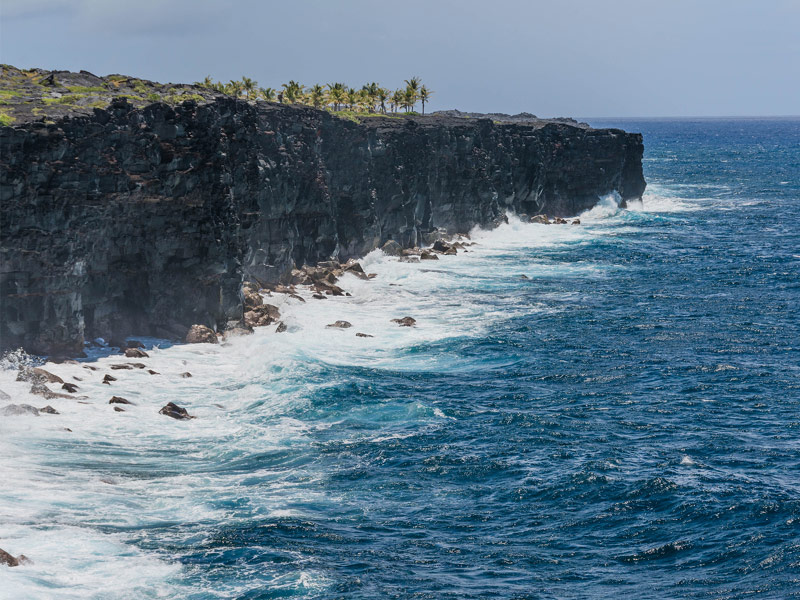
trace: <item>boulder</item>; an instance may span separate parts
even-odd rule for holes
[[[419,263],[421,259],[417,256],[401,256],[399,259],[400,262],[413,263]]]
[[[62,385],[62,389],[63,389],[70,393],[75,393],[79,388],[77,385],[72,383],[67,382]]]
[[[401,245],[397,241],[393,240],[389,240],[380,248],[384,253],[389,256],[397,256],[401,255],[402,249]]]
[[[206,326],[198,324],[194,324],[190,329],[185,339],[186,343],[218,343],[217,335],[213,330]]]
[[[372,335],[360,332],[355,333],[356,337],[369,338],[375,337]]]
[[[263,299],[261,295],[256,291],[244,290],[244,305],[245,309],[250,309],[258,307],[263,304]]]
[[[28,367],[21,367],[16,379],[18,381],[26,381],[46,383],[64,383],[63,379],[56,375],[49,372],[44,369],[37,367],[32,368]]]
[[[195,418],[195,417],[189,414],[186,409],[179,406],[171,402],[167,404],[159,410],[159,414],[165,415],[178,420],[185,420]]]
[[[55,409],[49,405],[45,406],[45,407],[38,409],[40,414],[42,413],[47,414],[61,414]]]
[[[314,293],[312,296],[312,298],[317,299],[323,299],[321,300],[327,299],[326,296],[323,295],[319,293]]]
[[[410,327],[415,325],[416,320],[411,317],[407,317],[392,319],[391,321],[401,326]]]
[[[443,240],[440,239],[435,241],[432,245],[432,249],[437,252],[444,253],[450,249],[451,245]]]
[[[427,250],[422,250],[420,254],[420,260],[438,260],[438,256],[431,251],[426,249]]]
[[[581,223],[580,219],[575,219],[570,223],[573,225],[580,225]]]
[[[52,391],[43,383],[36,382],[32,384],[30,391],[31,394],[40,395],[46,399],[61,398],[68,399],[72,397],[66,394],[57,393]]]
[[[532,223],[545,224],[550,224],[550,222],[546,214],[539,214],[530,218],[530,222]]]
[[[118,406],[114,406],[114,411],[119,412],[127,412],[123,408]]]
[[[553,221],[554,224],[566,224],[568,223],[566,219],[562,218],[555,218]]]
[[[5,565],[9,567],[14,567],[19,566],[20,562],[17,558],[0,548],[0,564]]]
[[[523,274],[519,275],[519,278],[525,280],[529,280],[529,277],[527,275]]]
[[[280,333],[285,332],[289,329],[288,328],[285,323],[282,321],[280,322],[279,322],[276,328],[276,333]]]
[[[137,340],[127,340],[126,344],[128,349],[129,348],[138,348],[142,349],[146,346],[143,343]]]
[[[352,327],[352,324],[346,321],[342,320],[338,320],[334,323],[326,325],[326,328],[335,328],[344,329]]]
[[[123,404],[132,405],[134,404],[130,401],[122,397],[114,396],[109,400],[108,404]]]
[[[181,373],[180,377],[185,378],[191,378],[192,376],[193,375],[189,372],[183,372],[185,373]]]
[[[9,404],[4,407],[0,413],[4,416],[13,416],[30,415],[39,416],[39,410],[31,405],[23,404]]]
[[[124,355],[130,358],[149,358],[149,355],[144,351],[138,348],[130,348],[130,347],[125,350]]]
[[[102,382],[104,384],[110,384],[111,381],[116,381],[117,379],[109,374],[106,374]]]
[[[149,368],[148,373],[152,375],[157,375],[161,373],[155,371]]]
[[[263,304],[243,313],[245,326],[250,328],[268,325],[278,320],[280,316],[280,311],[276,306],[268,304]]]
[[[131,364],[127,363],[124,363],[120,364],[113,364],[109,366],[113,370],[131,370],[134,368]]]

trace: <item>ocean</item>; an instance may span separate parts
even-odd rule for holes
[[[580,217],[581,226],[525,224],[511,215],[508,224],[491,231],[474,231],[468,252],[411,265],[373,251],[362,262],[371,282],[346,275],[339,283],[353,296],[305,302],[274,295],[289,330],[277,335],[272,325],[223,345],[175,345],[147,338],[148,366],[159,372],[113,371],[118,380],[103,386],[100,378],[117,359],[96,351],[87,363],[46,367],[79,386],[86,400],[34,398],[15,377],[16,355],[4,359],[0,388],[19,403],[54,406],[60,415],[0,417],[0,547],[34,563],[0,570],[0,597],[15,599],[418,598],[800,598],[800,118],[743,119],[589,120],[593,126],[613,126],[644,133],[647,190],[642,203],[622,209],[612,195]],[[179,422],[157,413],[170,400],[198,418]],[[106,401],[114,394],[136,403],[117,413]],[[398,327],[391,318],[416,318],[416,327]],[[340,331],[324,325],[346,319],[354,326]]]

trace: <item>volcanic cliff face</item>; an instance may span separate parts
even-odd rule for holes
[[[569,217],[594,205],[600,196],[616,190],[625,201],[642,197],[642,136],[617,130],[597,130],[561,123],[515,124],[454,117],[371,118],[357,124],[314,109],[219,98],[203,105],[191,100],[174,107],[159,103],[136,109],[122,98],[90,115],[0,128],[1,276],[0,342],[3,348],[23,347],[34,353],[77,353],[86,339],[134,334],[181,338],[193,322],[219,328],[242,318],[242,280],[278,281],[295,265],[362,255],[392,238],[406,246],[430,241],[438,228],[453,233],[496,222],[508,211]]]

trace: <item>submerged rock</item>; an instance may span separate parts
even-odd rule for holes
[[[356,337],[369,338],[373,338],[374,336],[372,335],[360,332],[355,333]]]
[[[70,393],[75,393],[80,388],[75,384],[67,382],[66,382],[62,385],[62,389],[63,389]]]
[[[280,322],[279,322],[276,328],[276,333],[279,333],[286,332],[288,329],[287,325],[282,321]]]
[[[114,396],[109,400],[108,404],[122,404],[133,405],[135,404],[125,398],[116,396]]]
[[[342,320],[338,320],[334,323],[326,325],[326,328],[335,328],[344,329],[352,327],[352,325],[350,322]]]
[[[38,409],[39,413],[50,414],[56,414],[54,415],[60,414],[58,411],[51,406],[50,405],[46,405],[45,407]]]
[[[208,327],[203,325],[195,324],[190,329],[185,338],[186,343],[218,343],[217,335],[213,330]]]
[[[117,381],[117,378],[114,377],[108,374],[106,374],[103,379],[102,383],[110,385],[111,380],[112,381]]]
[[[189,414],[186,409],[179,406],[171,402],[170,402],[162,408],[159,412],[160,414],[168,416],[175,419],[182,420],[191,419],[196,417]]]
[[[181,373],[180,377],[185,378],[191,378],[192,376],[193,375],[189,372],[183,372],[185,373]]]
[[[0,549],[0,564],[5,565],[9,567],[15,567],[20,565],[19,559],[15,557],[1,548]]]
[[[119,412],[127,412],[122,407],[118,406],[114,406],[114,411]]]
[[[575,219],[570,223],[573,225],[580,225],[581,223],[580,219]]]
[[[416,321],[414,318],[406,316],[408,317],[392,319],[391,321],[401,326],[410,327],[415,325]]]
[[[138,348],[127,348],[124,353],[125,356],[131,358],[149,358],[148,354],[142,350]]]
[[[31,405],[23,404],[11,404],[3,407],[1,415],[6,416],[13,416],[30,415],[39,416],[39,410]]]

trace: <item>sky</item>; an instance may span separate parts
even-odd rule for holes
[[[343,81],[355,87],[373,81],[394,89],[416,75],[434,92],[429,111],[455,108],[466,111],[515,113],[525,111],[541,116],[614,117],[800,115],[800,0],[406,0],[402,2],[351,0],[2,0],[0,7],[0,62],[23,68],[86,70],[101,75],[117,73],[164,82],[195,82],[207,76],[225,81],[247,75],[264,87],[277,87],[293,78],[305,85]]]

